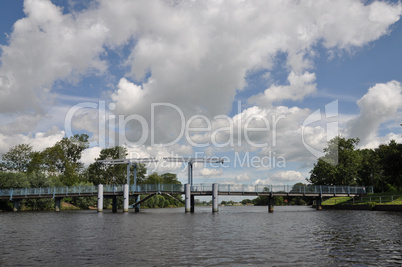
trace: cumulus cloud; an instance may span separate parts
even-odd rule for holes
[[[6,152],[13,146],[20,144],[28,144],[32,146],[35,151],[41,151],[48,147],[52,146],[59,141],[64,137],[65,133],[57,128],[53,128],[46,132],[37,132],[34,134],[29,134],[27,135],[23,134],[7,135],[0,133],[0,155]]]
[[[268,185],[272,184],[276,185],[287,184],[294,184],[300,182],[305,182],[305,178],[304,178],[303,174],[297,171],[290,170],[288,171],[280,171],[272,173],[268,178],[264,179],[259,179],[254,182],[254,184],[264,184]]]
[[[103,72],[108,65],[98,57],[104,52],[103,46],[108,30],[99,19],[86,17],[85,14],[74,16],[70,14],[63,14],[62,10],[47,0],[25,0],[24,5],[24,10],[26,17],[15,22],[12,32],[9,37],[9,45],[1,45],[0,90],[0,112],[5,113],[34,110],[41,111],[44,103],[49,104],[48,98],[54,82],[60,79],[74,79],[74,76],[85,74],[90,71]]]
[[[356,102],[360,109],[360,115],[356,118],[350,121],[348,127],[349,127],[348,136],[355,138],[357,137],[361,139],[361,144],[365,145],[370,142],[374,141],[378,134],[378,130],[381,124],[394,118],[402,108],[402,87],[399,81],[389,81],[391,82],[377,84],[370,88],[366,94]]]
[[[249,102],[256,103],[262,106],[272,106],[272,103],[277,102],[284,100],[290,100],[299,101],[303,100],[305,96],[312,94],[316,91],[316,84],[312,82],[314,82],[316,78],[314,73],[306,72],[300,75],[293,72],[291,72],[288,77],[289,85],[273,85],[265,90],[264,93],[254,96],[249,99]]]
[[[35,134],[36,126],[48,120],[51,109],[46,106],[54,104],[52,96],[58,93],[54,85],[59,81],[75,83],[85,76],[110,75],[108,67],[116,62],[127,73],[119,73],[115,85],[110,92],[93,92],[108,97],[115,105],[114,114],[123,116],[125,140],[138,141],[146,129],[148,141],[142,146],[130,148],[130,152],[140,151],[145,155],[166,155],[174,151],[189,155],[194,152],[191,144],[184,142],[165,148],[158,145],[175,141],[190,118],[197,114],[209,119],[222,115],[211,123],[211,133],[194,133],[190,135],[197,143],[211,140],[214,130],[226,125],[244,130],[246,118],[254,118],[247,126],[257,128],[265,127],[264,117],[286,115],[277,125],[275,139],[272,130],[266,135],[260,131],[249,132],[252,143],[268,144],[268,150],[275,146],[279,154],[288,154],[290,159],[303,159],[300,126],[310,111],[296,107],[291,108],[273,105],[286,100],[300,101],[316,92],[314,60],[321,45],[333,54],[363,46],[390,32],[390,27],[401,17],[401,5],[375,1],[368,3],[347,0],[310,2],[306,1],[146,1],[102,0],[80,11],[66,12],[48,0],[26,0],[23,5],[26,17],[15,22],[7,44],[1,46],[0,69],[0,111],[6,118],[0,127],[1,151],[7,150],[7,144],[26,142],[50,144],[62,133],[44,134],[45,130]],[[229,117],[236,95],[247,87],[247,77],[259,70],[267,76],[277,67],[277,55],[286,56],[285,70],[289,80],[285,85],[270,80],[265,91],[250,98],[248,107]],[[378,89],[374,90],[358,102],[362,112],[361,118],[356,121],[353,133],[373,130],[395,112],[395,103],[375,115],[368,108]],[[100,120],[95,110],[78,112],[73,124],[75,129],[89,132],[96,139]],[[214,136],[218,142],[223,143],[232,138],[237,146],[234,150],[254,150],[253,146],[243,146],[247,141],[243,133],[221,131]],[[318,146],[325,140],[325,127],[318,125],[307,127],[305,139]],[[387,84],[387,99],[391,99],[399,85]],[[192,122],[192,127],[209,127],[200,119]],[[86,152],[86,158],[96,155],[96,148]],[[146,123],[135,119],[134,114],[143,117]],[[209,154],[220,151],[206,147]],[[115,53],[116,58],[111,59],[108,53]],[[19,123],[11,120],[19,116]],[[58,119],[64,121],[64,112]],[[262,154],[267,152],[259,148]]]
[[[216,169],[202,168],[202,169],[198,171],[198,174],[202,176],[218,176],[222,175],[223,171],[222,169]]]
[[[250,181],[251,179],[251,178],[247,173],[244,173],[237,175],[235,178],[236,181]]]

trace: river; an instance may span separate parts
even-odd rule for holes
[[[139,213],[134,213],[131,209],[128,214],[116,213],[106,210],[101,214],[94,211],[31,212],[0,213],[0,266],[75,266],[79,265],[110,266],[219,266],[354,266],[402,266],[402,214],[395,212],[357,211],[317,211],[309,207],[285,206],[275,206],[275,213],[267,213],[267,207],[248,207],[220,207],[219,213],[213,215],[210,207],[196,207],[195,214],[184,214],[184,208],[164,209],[144,209]]]

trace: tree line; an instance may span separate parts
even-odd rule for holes
[[[0,163],[0,189],[13,188],[28,188],[51,187],[93,185],[103,184],[107,185],[118,184],[123,184],[127,182],[127,165],[105,165],[96,161],[98,160],[127,158],[127,149],[121,146],[102,149],[98,157],[95,161],[87,167],[81,162],[82,152],[89,147],[89,136],[85,134],[78,134],[68,138],[66,137],[47,148],[42,151],[34,151],[32,146],[28,144],[18,144],[2,155],[2,160]],[[168,173],[163,174],[153,173],[147,175],[147,168],[142,164],[137,164],[137,184],[181,184],[176,174]],[[146,201],[141,205],[144,207],[164,207],[182,205],[179,201],[170,198],[166,196],[157,196]],[[26,199],[23,204],[28,208],[44,210],[52,208],[54,203],[52,199]],[[64,198],[64,200],[81,208],[86,208],[96,205],[97,201],[96,197],[90,198]],[[9,201],[0,201],[0,209],[11,209]],[[135,167],[131,166],[131,174]],[[130,179],[130,184],[133,184],[133,179]],[[105,200],[106,205],[108,205],[109,200]],[[175,196],[180,199],[182,196]]]
[[[324,149],[325,155],[318,159],[310,173],[310,178],[306,179],[309,183],[317,185],[369,185],[374,187],[374,192],[387,192],[402,191],[402,144],[392,140],[387,144],[382,144],[374,149],[356,149],[359,142],[359,138],[352,138],[348,139],[338,136],[328,142],[328,146]]]

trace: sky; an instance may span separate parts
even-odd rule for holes
[[[397,1],[360,1],[350,0],[326,1],[146,1],[10,0],[0,2],[0,155],[19,143],[30,144],[37,152],[53,145],[64,137],[85,133],[90,136],[90,147],[83,152],[82,161],[87,165],[94,162],[101,149],[118,145],[126,147],[130,158],[154,157],[161,160],[156,164],[147,166],[149,172],[175,172],[184,184],[187,180],[186,164],[174,164],[163,161],[162,157],[224,158],[224,164],[195,164],[194,169],[194,183],[249,184],[278,184],[289,185],[305,181],[318,157],[322,156],[328,141],[337,136],[360,139],[359,148],[374,148],[391,140],[401,142],[402,104],[402,4]]]

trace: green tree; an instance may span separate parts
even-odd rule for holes
[[[0,189],[19,188],[21,188],[30,187],[30,183],[26,174],[25,173],[17,172],[0,172]]]
[[[394,142],[396,140],[391,140],[389,144],[384,144],[379,146],[379,147],[376,151],[379,157],[379,161],[382,167],[383,172],[381,178],[386,187],[390,189],[396,188],[392,190],[402,190],[402,144]]]
[[[20,144],[13,147],[7,152],[3,154],[2,159],[3,161],[2,165],[5,170],[17,171],[20,172],[26,172],[28,171],[28,167],[32,158],[32,152],[33,154],[32,146],[31,146],[27,144]]]
[[[155,172],[151,174],[145,179],[147,180],[143,181],[146,183],[144,184],[163,184],[163,178]]]
[[[359,150],[358,149],[360,161],[360,165],[357,171],[358,181],[356,182],[360,185],[373,185],[375,192],[379,190],[381,186],[381,178],[382,168],[380,164],[380,159],[378,155],[375,150],[371,149],[363,149]]]
[[[88,135],[84,134],[79,135],[77,134],[68,138],[64,138],[53,146],[45,149],[42,153],[43,159],[43,164],[47,172],[54,175],[58,175],[62,183],[66,185],[70,186],[79,182],[81,177],[80,176],[82,169],[83,171],[84,164],[80,162],[82,151],[89,147]]]
[[[310,173],[310,178],[307,180],[313,184],[332,185],[358,185],[358,172],[360,165],[360,161],[359,152],[355,148],[359,141],[359,139],[346,139],[339,136],[329,141],[328,146],[324,149],[325,155],[319,159]]]
[[[241,201],[241,204],[245,205],[250,204],[252,204],[252,200],[249,199],[245,199]]]
[[[99,184],[125,184],[127,181],[127,164],[107,165],[103,164],[99,162],[96,162],[89,165],[87,172],[88,181],[96,185]],[[115,147],[102,149],[98,158],[94,160],[121,159],[125,159],[127,155],[127,148],[120,146]],[[137,184],[143,183],[145,178],[146,172],[147,171],[144,164],[137,164]],[[133,178],[134,166],[131,166],[130,169],[131,175],[130,184],[133,184]]]
[[[178,179],[176,174],[170,173],[165,173],[161,175],[162,179],[162,182],[165,184],[181,184],[181,183]]]

